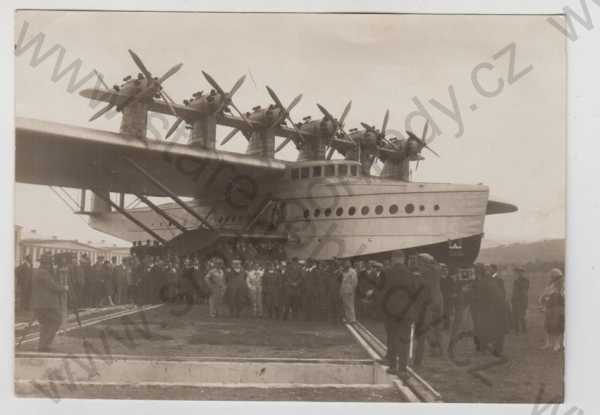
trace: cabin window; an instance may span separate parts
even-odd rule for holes
[[[437,211],[441,208],[440,207],[437,203],[435,206],[434,204],[434,210]]]
[[[348,209],[348,213],[351,217],[352,216],[356,213],[356,208],[352,206]]]
[[[326,208],[324,212],[324,214],[327,218],[328,217],[331,215],[332,211],[332,209],[330,208]]]
[[[420,205],[419,208],[420,211],[424,211],[425,210],[425,206],[424,205]]]
[[[367,206],[363,206],[361,210],[361,214],[363,215],[367,215],[369,212],[369,207]]]
[[[301,178],[304,179],[308,178],[309,176],[309,168],[307,167],[302,167],[300,173]]]
[[[304,212],[304,218],[307,219],[309,217],[310,213],[311,212],[307,209],[305,209]]]
[[[340,207],[336,209],[336,216],[341,216],[343,213],[344,209],[341,207]]]
[[[319,217],[321,212],[320,209],[318,209],[318,208],[314,210],[314,217]]]
[[[294,181],[295,180],[299,179],[299,169],[297,168],[295,168],[291,170],[291,177]]]
[[[320,166],[316,166],[314,167],[313,168],[313,177],[321,177],[322,175],[322,167]]]
[[[407,204],[405,207],[405,212],[409,214],[413,213],[415,208],[413,204]]]
[[[377,205],[375,209],[375,213],[378,215],[381,215],[383,212],[383,206],[381,205]]]
[[[340,164],[338,167],[338,176],[347,176],[348,174],[348,166],[344,164]]]
[[[324,172],[326,177],[330,177],[335,176],[335,165],[326,165],[325,168],[325,172]]]
[[[351,176],[357,176],[358,174],[358,169],[356,165],[352,165],[350,168],[351,174]]]
[[[390,214],[396,214],[398,211],[398,206],[394,204],[390,206],[389,210]]]

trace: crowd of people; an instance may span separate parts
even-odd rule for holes
[[[394,373],[404,373],[410,339],[415,342],[414,365],[419,366],[422,362],[425,348],[430,348],[432,355],[451,354],[456,343],[464,338],[465,328],[471,326],[475,349],[482,351],[488,350],[500,357],[503,352],[504,337],[511,329],[516,333],[527,332],[526,315],[529,304],[529,282],[522,268],[517,268],[510,297],[496,265],[475,264],[473,273],[464,274],[436,261],[430,254],[420,254],[407,259],[401,251],[384,261],[316,260],[243,259],[234,257],[227,261],[217,256],[200,260],[194,256],[181,258],[156,255],[143,255],[138,252],[119,264],[115,259],[101,259],[93,265],[84,254],[78,261],[68,255],[43,256],[37,278],[29,258],[17,268],[17,308],[24,309],[31,305],[43,319],[49,315],[47,308],[55,306],[54,302],[35,294],[37,281],[38,291],[50,289],[62,294],[62,286],[67,287],[69,307],[77,308],[111,306],[121,304],[135,304],[139,305],[165,303],[207,304],[209,317],[244,318],[264,318],[282,320],[344,322],[351,323],[360,318],[384,321],[387,333],[388,351],[386,362]],[[561,270],[555,269],[551,273],[551,282],[540,298],[539,304],[546,312],[547,341],[544,347],[560,351],[564,326],[564,299]],[[443,344],[443,329],[449,331],[448,344]],[[47,335],[41,348],[46,349],[50,342]],[[58,318],[54,318],[50,325],[55,328]],[[54,279],[58,288],[48,281]]]

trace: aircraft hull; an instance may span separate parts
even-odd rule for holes
[[[467,185],[401,182],[387,179],[355,177],[341,183],[337,180],[301,181],[291,183],[284,180],[271,187],[268,195],[262,195],[266,201],[271,200],[273,205],[282,206],[283,212],[275,224],[271,222],[272,209],[266,208],[249,231],[247,225],[259,211],[251,212],[231,208],[225,200],[197,200],[191,203],[195,211],[227,237],[232,237],[250,234],[286,238],[285,250],[289,257],[324,259],[377,255],[398,250],[431,249],[435,256],[445,260],[460,263],[472,261],[478,253],[488,201],[488,187],[481,185]],[[90,223],[93,228],[129,241],[145,241],[152,238],[144,231],[117,212],[92,214]],[[144,208],[128,212],[166,240],[170,240],[182,233],[155,212]],[[199,222],[175,204],[160,205],[166,213],[191,230],[198,228]],[[450,256],[451,241],[464,246],[463,255]]]

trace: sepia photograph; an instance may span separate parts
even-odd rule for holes
[[[566,210],[567,184],[567,41],[566,31],[576,21],[563,15],[170,12],[166,11],[16,10],[14,17],[14,346],[14,395],[20,399],[68,400],[73,399],[223,401],[389,402],[400,403],[561,403],[565,401]]]

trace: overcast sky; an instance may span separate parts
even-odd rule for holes
[[[270,103],[264,87],[268,83],[286,104],[300,92],[305,96],[291,114],[296,121],[307,115],[320,116],[314,103],[320,102],[338,117],[348,99],[354,101],[345,128],[359,127],[361,121],[380,126],[386,108],[390,110],[389,128],[404,131],[407,119],[411,119],[410,127],[420,134],[425,120],[409,115],[417,109],[415,98],[429,111],[439,134],[431,146],[441,155],[439,159],[424,150],[426,159],[412,177],[417,181],[489,184],[492,198],[519,205],[519,213],[486,217],[486,238],[502,242],[564,237],[565,195],[565,120],[566,56],[563,36],[541,16],[291,15],[147,13],[18,12],[15,33],[17,42],[27,21],[25,43],[40,32],[45,35],[42,53],[59,44],[64,50],[63,69],[76,59],[82,59],[80,79],[95,68],[102,72],[110,85],[137,71],[126,50],[134,49],[156,76],[180,61],[185,66],[163,86],[177,102],[197,91],[210,89],[200,71],[210,72],[227,91],[241,74],[250,75],[234,99],[243,110]],[[33,47],[16,57],[16,115],[85,126],[93,111],[84,98],[67,90],[70,74],[58,80],[52,80],[58,52],[34,67],[31,62]],[[16,223],[46,234],[83,240],[116,240],[92,230],[46,187],[16,184]],[[92,127],[118,131],[119,117],[95,120]],[[223,149],[243,152],[246,144],[241,134]],[[279,157],[294,160],[296,153],[291,144]],[[490,97],[481,93],[498,88],[498,78],[504,79],[502,89]],[[473,84],[473,68],[478,68],[479,88]],[[90,79],[77,89],[94,86],[96,80]],[[218,132],[220,138],[229,132],[223,127]],[[517,52],[511,60],[511,49]]]

